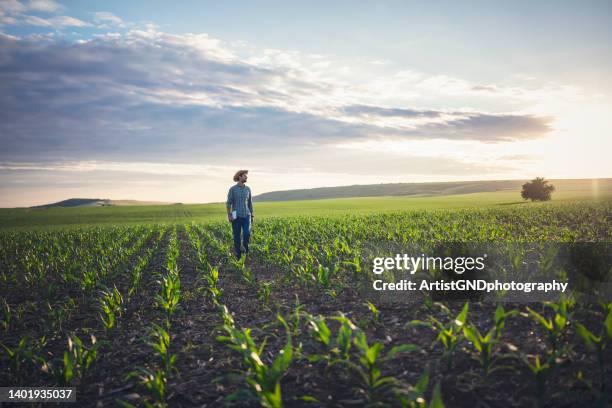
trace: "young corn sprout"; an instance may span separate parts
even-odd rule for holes
[[[177,355],[170,353],[170,333],[162,327],[154,324],[151,330],[150,339],[147,344],[156,352],[162,363],[162,369],[167,378],[169,377],[174,367],[176,361]]]
[[[478,360],[484,371],[484,375],[487,376],[496,370],[506,368],[502,366],[495,366],[497,362],[493,352],[496,344],[499,343],[506,320],[510,316],[516,315],[519,311],[513,310],[506,312],[501,304],[497,306],[494,316],[494,324],[492,328],[488,330],[486,334],[482,334],[475,325],[469,324],[463,326],[463,331],[465,338],[471,342],[478,355]]]
[[[0,344],[6,353],[9,359],[9,368],[12,378],[17,381],[21,381],[25,373],[23,369],[24,365],[46,365],[45,361],[39,353],[41,348],[46,344],[46,340],[44,336],[38,343],[32,341],[27,337],[22,337],[19,342],[15,347],[9,347],[0,341]]]
[[[524,361],[527,366],[533,374],[535,378],[536,386],[536,391],[537,407],[543,407],[545,402],[546,388],[546,382],[552,371],[554,367],[554,356],[549,356],[547,361],[543,364],[540,361],[540,357],[536,355],[534,363],[530,363],[526,357]]]
[[[100,317],[105,328],[105,329],[109,330],[116,326],[117,318],[122,315],[123,303],[123,297],[115,285],[112,290],[108,289],[101,292],[100,299]]]
[[[398,395],[398,387],[399,383],[397,379],[391,376],[383,376],[382,371],[381,364],[385,361],[389,360],[401,353],[409,352],[419,350],[418,346],[411,344],[405,344],[394,347],[385,354],[382,354],[383,344],[379,342],[375,342],[370,346],[367,341],[366,334],[362,331],[358,331],[354,337],[353,343],[359,353],[358,365],[348,360],[345,363],[356,372],[358,376],[358,381],[360,388],[364,391],[368,404],[376,404],[394,401]]]
[[[604,310],[604,319],[598,335],[596,335],[580,323],[576,323],[576,332],[589,350],[596,352],[599,369],[600,377],[599,381],[600,385],[600,390],[602,393],[606,393],[606,371],[605,356],[612,340],[612,303],[603,304]]]
[[[552,350],[552,355],[557,356],[562,355],[564,351],[561,347],[561,338],[566,330],[570,320],[570,310],[574,303],[574,301],[569,298],[564,297],[556,303],[547,302],[544,304],[554,311],[554,314],[552,318],[547,318],[528,307],[527,309],[536,322],[537,322],[546,330]]]
[[[56,372],[56,376],[60,385],[65,385],[70,384],[75,377],[81,379],[84,377],[87,371],[96,358],[99,345],[93,335],[91,337],[91,346],[87,347],[77,335],[68,336],[68,350],[64,352],[63,359],[63,365]]]
[[[261,358],[266,344],[266,340],[258,347],[251,335],[251,330],[247,328],[239,330],[233,325],[233,318],[223,317],[226,322],[223,326],[226,336],[218,336],[217,340],[223,343],[241,355],[244,364],[247,368],[245,373],[247,382],[258,397],[260,402],[264,407],[273,408],[283,407],[280,381],[289,367],[293,359],[293,349],[290,331],[288,325],[281,316],[277,314],[277,318],[284,327],[287,335],[287,341],[284,347],[276,356],[270,365],[266,363]]]
[[[448,368],[452,368],[452,358],[459,344],[464,326],[468,315],[469,304],[467,301],[457,316],[446,323],[444,323],[430,315],[429,322],[414,320],[408,323],[409,326],[425,326],[430,328],[437,332],[436,341],[443,346],[443,352],[442,359],[446,361]],[[451,312],[443,306],[443,310],[448,314]]]
[[[159,307],[165,312],[167,324],[169,324],[172,316],[178,306],[180,299],[180,279],[178,274],[170,273],[159,281],[161,285],[161,289],[160,293],[156,294],[155,299]]]

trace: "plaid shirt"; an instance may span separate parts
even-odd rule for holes
[[[227,200],[226,204],[228,209],[232,210],[236,210],[238,217],[249,217],[253,212],[251,193],[250,188],[245,185],[241,187],[238,183],[229,189]]]

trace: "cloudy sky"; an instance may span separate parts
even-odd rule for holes
[[[355,184],[486,179],[611,177],[612,125],[612,1],[411,2],[287,1],[209,2],[0,0],[0,206],[27,206],[76,197],[192,202],[222,202],[236,169],[250,168],[250,184],[255,194],[273,190]]]

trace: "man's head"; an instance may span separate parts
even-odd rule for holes
[[[248,177],[248,170],[240,170],[236,172],[233,178],[234,181],[237,182],[246,182]]]

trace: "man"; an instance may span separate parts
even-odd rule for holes
[[[228,221],[232,223],[235,255],[239,260],[242,254],[241,245],[241,231],[242,233],[242,243],[244,247],[244,251],[248,254],[249,250],[249,242],[251,227],[254,217],[253,212],[251,191],[249,187],[245,185],[248,178],[248,170],[240,170],[234,175],[233,180],[238,183],[229,189],[226,206],[227,208]]]

